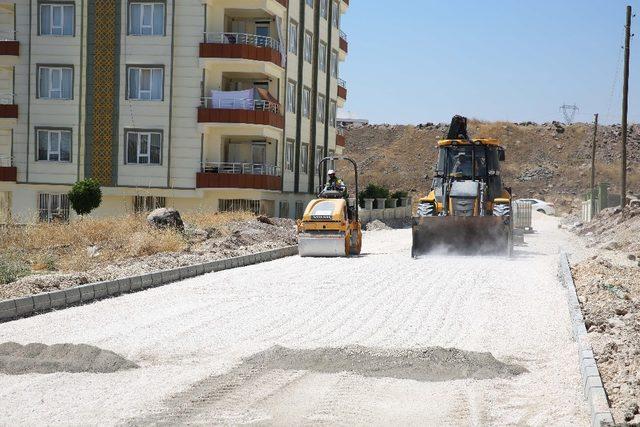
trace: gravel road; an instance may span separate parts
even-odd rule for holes
[[[558,248],[569,240],[553,218],[535,216],[536,235],[528,236],[528,245],[517,249],[516,258],[439,256],[414,260],[409,257],[411,236],[409,229],[366,232],[362,257],[351,259],[303,259],[296,257],[200,277],[169,286],[0,325],[0,343],[87,344],[114,352],[136,364],[139,368],[107,373],[0,374],[0,424],[97,424],[184,423],[229,424],[247,423],[293,425],[307,424],[380,425],[384,424],[481,425],[588,425],[586,406],[581,394],[577,350],[573,342],[564,289],[556,278]]]

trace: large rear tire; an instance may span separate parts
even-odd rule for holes
[[[418,217],[429,217],[436,216],[436,208],[434,203],[430,202],[425,202],[423,203],[419,203],[416,213]]]

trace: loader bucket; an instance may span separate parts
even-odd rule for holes
[[[510,222],[501,217],[488,216],[484,217],[470,217],[442,216],[440,217],[414,217],[412,229],[413,239],[412,254],[414,258],[431,253],[470,255],[497,254],[511,256],[512,252],[512,235]]]
[[[346,239],[344,233],[315,232],[313,233],[307,232],[299,235],[298,242],[299,255],[302,257],[344,257],[348,256]]]

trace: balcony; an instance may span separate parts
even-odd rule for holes
[[[282,182],[280,167],[261,164],[219,162],[206,162],[202,164],[202,170],[197,174],[196,181],[197,188],[218,188],[255,189],[259,190],[280,191]]]
[[[217,100],[210,97],[203,98],[202,106],[198,108],[198,123],[204,124],[211,123],[244,124],[269,126],[284,130],[284,116],[280,113],[281,108],[279,104],[269,101],[264,100],[238,99]]]
[[[347,92],[346,83],[343,79],[338,79],[337,86],[337,94],[338,98],[343,100],[346,101],[347,97]]]
[[[18,118],[18,107],[15,103],[14,98],[15,98],[14,94],[6,93],[8,94],[0,94],[0,119],[12,119],[14,120]]]
[[[346,145],[346,140],[345,133],[343,129],[338,127],[337,129],[336,127],[336,145],[341,147],[345,147]]]
[[[348,42],[346,34],[341,30],[340,29],[339,36],[339,44],[340,50],[346,54],[347,52],[348,54]]]
[[[283,67],[283,49],[279,41],[271,37],[259,36],[250,34],[223,32],[209,32],[205,34],[205,41],[200,44],[200,58],[246,59],[256,61],[271,62],[279,67]]]
[[[17,168],[13,164],[13,158],[8,156],[0,156],[0,182],[17,182]]]

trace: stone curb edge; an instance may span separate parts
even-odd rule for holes
[[[582,381],[582,388],[590,410],[592,427],[599,427],[603,425],[613,425],[614,421],[612,416],[608,398],[595,359],[592,347],[588,338],[583,316],[571,270],[567,252],[560,252],[559,273],[562,282],[567,290],[569,311],[571,318],[573,334],[578,344],[578,351]]]
[[[161,286],[175,282],[209,273],[257,264],[296,255],[299,247],[296,245],[243,256],[214,261],[206,263],[155,272],[137,276],[77,286],[67,289],[34,295],[10,300],[0,301],[0,324],[6,322],[43,313],[48,311],[62,309],[98,300]]]

